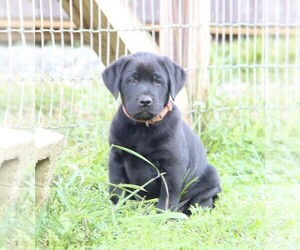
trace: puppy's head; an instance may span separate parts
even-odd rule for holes
[[[160,113],[169,100],[170,96],[174,99],[178,92],[181,90],[185,83],[186,75],[182,68],[168,58],[145,52],[140,52],[128,56],[124,56],[112,63],[102,74],[103,79],[106,86],[113,95],[117,99],[119,91],[120,92],[123,104],[126,108],[129,114],[138,119],[148,120]]]

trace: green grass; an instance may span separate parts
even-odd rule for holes
[[[104,138],[93,143],[87,142],[67,149],[59,162],[55,177],[55,181],[49,201],[40,211],[36,232],[36,243],[39,249],[200,249],[296,249],[300,242],[300,238],[297,232],[300,225],[296,218],[299,214],[299,200],[298,195],[300,179],[299,171],[296,166],[299,161],[300,155],[297,148],[295,132],[299,133],[295,123],[270,128],[269,133],[266,129],[265,119],[263,115],[256,119],[247,119],[246,112],[244,116],[231,115],[231,122],[226,113],[219,121],[211,120],[207,125],[207,129],[201,136],[204,143],[208,149],[208,157],[211,163],[215,165],[219,172],[221,177],[223,191],[216,207],[212,212],[196,207],[192,208],[193,215],[189,218],[177,213],[168,213],[157,214],[154,201],[145,201],[139,202],[129,201],[123,204],[115,206],[109,202],[107,171],[107,158],[109,150]],[[90,148],[82,157],[82,148]],[[279,129],[284,129],[285,133],[276,134]],[[273,162],[277,162],[278,166],[270,166]],[[241,118],[245,120],[240,124]]]
[[[210,85],[208,100],[206,107],[208,111],[203,113],[203,104],[194,101],[190,110],[194,110],[192,127],[202,140],[208,152],[208,159],[217,169],[220,175],[223,190],[214,210],[210,211],[196,207],[191,208],[192,216],[188,218],[182,214],[169,212],[157,213],[154,200],[137,202],[124,200],[116,206],[110,203],[108,191],[108,154],[110,149],[107,142],[109,123],[117,106],[103,86],[97,82],[91,82],[87,85],[76,83],[71,87],[65,83],[57,82],[41,83],[35,90],[35,107],[37,116],[42,109],[42,116],[33,118],[42,125],[56,130],[68,135],[67,144],[57,164],[48,202],[38,209],[35,216],[35,243],[37,249],[209,249],[299,249],[300,241],[299,231],[300,191],[300,153],[298,148],[300,135],[299,109],[267,109],[266,105],[291,106],[299,106],[299,102],[296,98],[295,77],[295,69],[242,69],[233,70],[211,69],[210,74]],[[211,64],[216,65],[276,63],[283,64],[286,58],[280,51],[285,51],[285,40],[276,45],[270,43],[270,51],[275,51],[266,62],[262,60],[262,39],[248,44],[235,42],[232,46],[226,45],[223,52],[219,46],[212,45],[212,52]],[[32,218],[34,212],[27,206],[19,213],[22,206],[15,211],[22,219],[12,219],[8,216],[5,221],[9,230],[20,232],[29,225],[28,218]],[[229,89],[229,93],[241,85],[247,88],[235,95],[230,95],[219,86],[225,83],[232,83],[231,80],[239,82]],[[299,58],[292,53],[295,41],[291,39],[287,55],[290,63],[299,63]],[[11,89],[4,86],[2,90],[5,102],[0,102],[0,111],[5,110]],[[19,112],[19,90],[8,106],[14,111]],[[24,246],[33,246],[29,239],[33,232],[29,232],[20,243]],[[25,100],[28,105],[28,116],[31,120],[32,97]],[[239,46],[247,49],[241,49],[242,61],[238,61],[237,52]],[[227,55],[233,50],[233,57],[223,59],[223,53]],[[249,53],[249,58],[245,51],[252,51],[257,47],[256,55]],[[10,117],[13,123],[18,122],[18,116]],[[287,73],[290,77],[282,84],[282,80]],[[6,229],[0,239],[5,241]],[[257,109],[242,109],[253,105]],[[229,110],[216,111],[225,107]],[[0,112],[0,118],[4,117],[4,113]],[[264,98],[269,93],[271,98]]]

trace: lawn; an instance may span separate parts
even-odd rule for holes
[[[39,249],[201,249],[296,249],[300,244],[299,230],[300,224],[296,218],[300,215],[299,189],[300,173],[297,163],[300,157],[297,145],[295,131],[299,132],[294,121],[266,129],[264,114],[257,114],[256,119],[249,119],[246,114],[232,115],[228,120],[228,114],[220,114],[219,121],[211,120],[201,137],[208,150],[208,157],[211,163],[216,166],[221,176],[223,192],[214,210],[209,211],[196,207],[192,208],[193,215],[189,218],[179,213],[168,212],[161,214],[156,214],[154,201],[134,202],[130,201],[114,206],[109,201],[107,173],[107,160],[109,149],[104,137],[89,143],[88,141],[66,148],[58,164],[49,202],[42,208],[36,220],[36,243]],[[285,133],[277,133],[282,129]]]
[[[35,90],[35,123],[56,130],[66,135],[66,145],[57,164],[48,202],[36,210],[35,221],[35,239],[36,249],[279,249],[299,249],[300,241],[300,196],[300,152],[298,148],[300,135],[299,101],[297,92],[299,75],[299,67],[267,69],[263,67],[244,68],[243,65],[269,64],[274,58],[276,65],[284,64],[286,59],[280,51],[285,51],[285,42],[270,43],[270,57],[265,62],[262,58],[262,40],[257,41],[237,42],[225,46],[225,51],[213,44],[211,62],[212,66],[240,64],[241,68],[232,69],[214,67],[210,69],[210,85],[208,102],[203,110],[203,104],[196,101],[192,101],[193,121],[191,125],[206,147],[209,161],[216,167],[220,175],[223,190],[215,208],[211,211],[196,207],[191,208],[192,213],[190,217],[175,212],[156,213],[155,200],[138,202],[124,200],[117,205],[110,204],[108,190],[108,154],[110,149],[107,142],[109,124],[117,105],[104,88],[98,81],[75,82],[71,85],[65,82],[41,82]],[[299,64],[299,58],[292,55],[292,46],[286,54],[289,64]],[[234,52],[230,57],[223,57],[239,47],[247,49],[241,51],[242,59],[236,59]],[[32,216],[32,211],[23,210],[22,216],[26,217],[27,213]],[[19,103],[14,98],[16,105],[10,104],[18,112]],[[7,109],[6,101],[0,105],[0,110]],[[7,220],[9,227],[14,227],[14,221]],[[29,239],[23,236],[24,245],[28,244]],[[245,52],[256,50],[256,55]],[[28,98],[30,105],[33,98]],[[296,41],[290,40],[291,45]]]

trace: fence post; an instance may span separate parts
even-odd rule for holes
[[[160,1],[160,24],[162,27],[159,37],[160,39],[159,43],[161,50],[162,54],[167,56],[179,63],[183,68],[186,67],[185,60],[185,54],[184,50],[186,45],[186,32],[179,27],[173,26],[174,25],[180,25],[179,21],[178,12],[178,5],[177,1]],[[179,93],[176,98],[176,102],[182,114],[185,121],[189,124],[191,124],[188,94],[186,85]],[[182,51],[178,51],[179,44],[183,45],[182,46]],[[182,13],[181,17],[185,20],[185,13]],[[180,37],[179,35],[179,28],[182,32]],[[184,3],[187,1],[186,0],[181,1]]]
[[[192,103],[196,103],[194,102],[197,101],[201,103],[200,109],[207,106],[207,100],[209,81],[209,75],[208,68],[209,64],[210,48],[210,5],[210,1],[204,0],[189,0],[190,5],[189,8],[188,23],[192,25],[189,30],[189,53],[186,53],[189,55],[188,59],[187,64],[190,69],[189,82],[190,89],[189,90]],[[200,123],[200,129],[203,129]],[[199,111],[199,108],[196,109]]]
[[[180,6],[178,1],[161,1],[161,26],[176,25],[169,28],[163,28],[160,37],[160,43],[162,52],[179,62],[183,67],[187,68],[187,86],[183,93],[179,96],[180,100],[180,104],[184,103],[184,108],[183,112],[187,113],[192,111],[189,104],[194,104],[196,100],[201,102],[201,106],[205,106],[207,102],[208,83],[209,81],[208,71],[210,47],[210,1],[204,0],[180,0]],[[191,121],[191,115],[185,117],[186,120]],[[195,107],[197,112],[199,107]]]

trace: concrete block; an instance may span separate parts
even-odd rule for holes
[[[18,191],[25,174],[33,167],[35,149],[34,151],[34,138],[33,134],[23,132],[7,128],[0,128],[0,194],[0,205],[9,202],[14,201],[17,197]]]
[[[64,136],[58,133],[39,128],[35,129],[35,148],[36,152],[35,154],[36,158],[35,177],[35,200],[36,204],[40,204],[47,199],[50,185],[52,180],[54,168],[57,159],[63,148]]]
[[[39,204],[47,198],[50,184],[52,179],[55,163],[62,149],[64,136],[60,134],[39,128],[35,129],[35,135],[7,128],[0,128],[0,205],[16,199],[19,190],[23,179],[27,180],[35,175],[35,200],[36,204]]]

